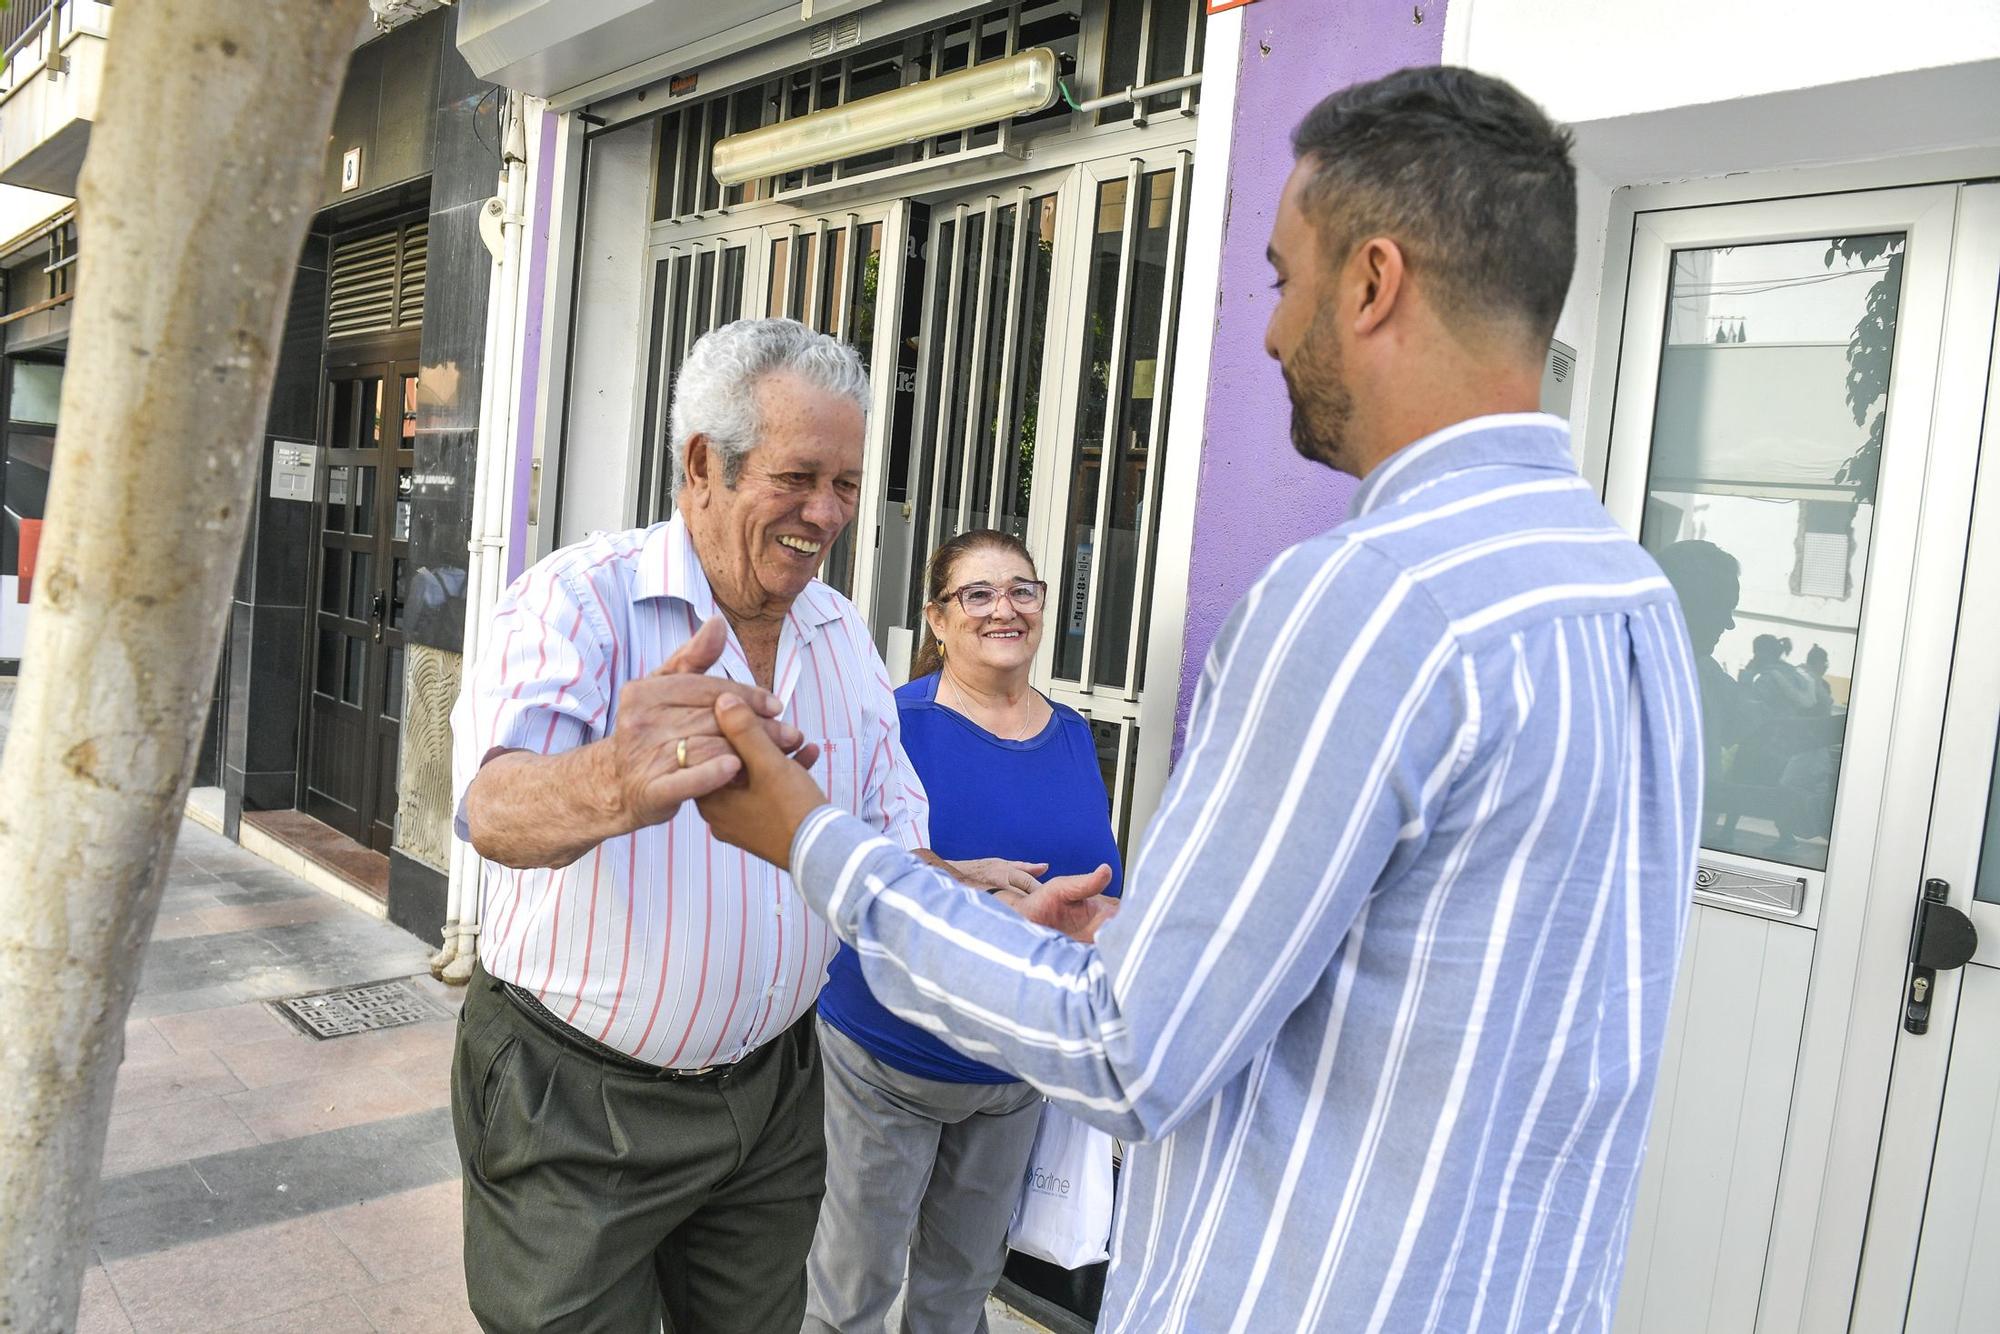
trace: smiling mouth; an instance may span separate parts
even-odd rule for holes
[[[999,630],[987,632],[983,637],[991,639],[1017,640],[1024,637],[1025,632],[1021,630]]]
[[[777,543],[785,548],[804,555],[813,556],[818,555],[822,549],[822,545],[805,539],[786,535],[781,535],[776,538]]]

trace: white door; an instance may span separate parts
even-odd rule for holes
[[[1852,1330],[1969,1331],[2000,1328],[2000,1102],[2000,410],[2000,360],[1993,356],[1993,311],[1985,313],[1982,341],[1976,290],[1966,291],[1968,337],[1956,351],[1962,377],[1988,372],[1984,429],[1970,421],[1968,434],[1983,435],[1930,821],[1923,876],[1976,930],[1975,952],[1964,970],[1911,970],[1905,982],[1908,1013],[1899,1037]],[[2000,248],[2000,187],[1965,191],[1960,226]],[[1941,947],[1959,922],[1931,925],[1932,946]]]
[[[1990,339],[1999,264],[1994,229],[1976,218],[1984,192],[1949,185],[1641,214],[1635,224],[1605,500],[1659,558],[1680,591],[1698,658],[1708,762],[1702,861],[1632,1235],[1618,1328],[1629,1331],[1845,1329],[1852,1313],[1902,1008],[1911,917],[1919,895],[1969,514],[1986,362],[1965,375],[1962,348]]]

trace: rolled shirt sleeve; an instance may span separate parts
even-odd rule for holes
[[[1161,1137],[1246,1067],[1323,976],[1350,931],[1362,930],[1370,890],[1422,848],[1449,781],[1470,752],[1475,723],[1462,659],[1443,614],[1392,563],[1357,545],[1336,542],[1282,558],[1232,615],[1202,681],[1188,750],[1129,875],[1124,910],[1089,947],[1032,925],[986,896],[966,891],[829,807],[802,824],[792,852],[795,882],[859,955],[870,987],[889,1009],[973,1056],[1012,1069],[1090,1122],[1129,1140]],[[1345,628],[1330,653],[1327,626]]]
[[[487,644],[462,688],[453,716],[454,828],[459,838],[470,840],[464,810],[465,796],[480,767],[497,752],[520,749],[543,755],[567,752],[595,739],[606,715],[609,670],[602,629],[593,623],[564,563],[558,557],[528,570],[503,593],[496,609]]]

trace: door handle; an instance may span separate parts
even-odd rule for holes
[[[383,591],[377,590],[372,596],[370,618],[373,624],[373,638],[376,643],[383,642],[386,628],[387,596]]]
[[[1927,1032],[1937,972],[1959,969],[1971,960],[1978,948],[1977,930],[1968,915],[1948,904],[1949,884],[1941,879],[1926,880],[1917,906],[1909,951],[1909,975],[1905,1003],[1904,1028],[1917,1036]]]

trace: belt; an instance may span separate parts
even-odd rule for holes
[[[502,993],[522,1012],[557,1041],[621,1072],[657,1079],[680,1081],[705,1081],[725,1077],[736,1068],[735,1063],[716,1064],[695,1068],[675,1068],[658,1066],[638,1059],[599,1042],[580,1032],[554,1015],[530,992],[513,984],[494,979]]]

